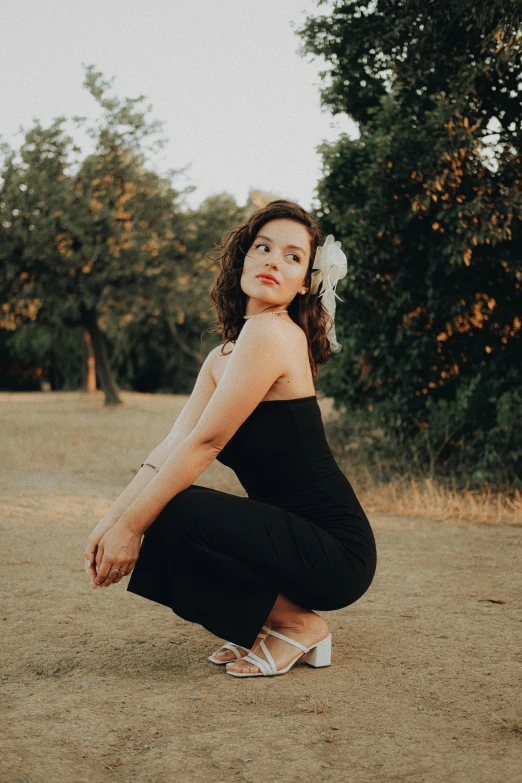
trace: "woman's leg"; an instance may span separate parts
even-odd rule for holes
[[[219,539],[225,538],[218,533],[229,525],[235,526],[252,512],[236,502],[246,499],[193,485],[174,497],[166,506],[145,533],[139,556],[128,584],[127,590],[170,607],[181,618],[201,625],[218,637],[230,640],[248,649],[252,647],[262,626],[277,598],[277,588],[259,574],[238,553],[229,553],[224,541],[220,540],[220,545],[213,546],[205,534],[205,527],[211,525]]]
[[[303,623],[304,614],[316,622],[312,608],[329,610],[348,605],[359,597],[361,577],[354,566],[352,570],[346,553],[330,535],[305,519],[273,505],[196,485],[192,485],[173,498],[146,532],[139,557],[128,586],[128,590],[169,606],[181,617],[200,624],[219,637],[227,639],[245,648],[252,647],[263,624],[270,623],[272,610],[276,609],[275,620],[285,627],[293,628]]]

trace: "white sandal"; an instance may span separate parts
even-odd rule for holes
[[[222,645],[222,647],[233,651],[236,656],[236,660],[244,658],[239,651],[238,647],[241,646],[230,642],[227,642]],[[231,660],[218,659],[215,657],[219,651],[217,651],[208,656],[208,659],[212,662],[216,664],[226,664],[232,662]],[[267,626],[263,625],[262,630],[266,632],[265,634],[259,633],[258,636],[262,639],[266,638],[267,633],[271,630]]]
[[[241,658],[244,661],[252,663],[261,670],[257,672],[235,672],[227,669],[227,673],[233,676],[241,677],[262,676],[270,676],[284,674],[300,659],[304,662],[315,668],[327,666],[331,664],[331,633],[324,639],[308,648],[296,641],[276,631],[269,629],[267,635],[272,635],[285,641],[303,651],[282,670],[277,670],[277,666],[264,641],[261,639],[260,646],[265,655],[267,660],[264,659],[252,652]]]

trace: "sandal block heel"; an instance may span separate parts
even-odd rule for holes
[[[303,656],[301,660],[311,666],[316,668],[331,665],[331,644],[332,638],[330,633],[326,638],[313,647],[310,651]]]

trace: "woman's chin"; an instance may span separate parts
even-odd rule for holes
[[[266,307],[268,306],[273,307],[277,306],[284,307],[273,297],[262,298],[258,296],[252,296],[251,294],[249,298],[251,303],[256,303],[260,307]]]

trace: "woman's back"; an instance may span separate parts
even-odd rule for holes
[[[218,461],[233,469],[250,498],[262,501],[294,513],[320,527],[334,537],[348,553],[365,562],[370,571],[374,569],[374,537],[367,517],[359,502],[349,481],[334,458],[326,438],[320,407],[316,395],[301,398],[261,402],[239,428],[217,457]]]
[[[314,483],[324,476],[339,471],[339,467],[332,454],[326,438],[319,403],[315,395],[291,399],[262,401],[242,424],[218,455],[217,459],[234,470],[245,489],[251,497],[269,496],[274,497]]]

